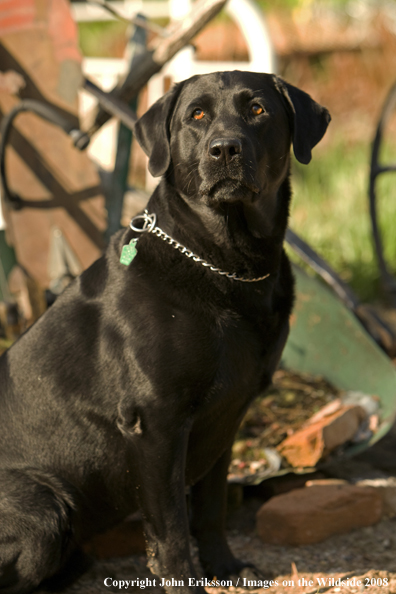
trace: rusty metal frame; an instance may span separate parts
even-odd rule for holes
[[[379,156],[384,130],[392,114],[396,108],[396,82],[391,88],[386,99],[380,116],[372,146],[370,169],[369,188],[369,209],[374,243],[374,247],[376,254],[383,287],[392,302],[392,306],[396,306],[396,279],[390,271],[389,267],[385,259],[381,233],[378,222],[377,208],[376,184],[378,176],[385,173],[396,172],[396,164],[385,165],[381,165],[379,161]]]

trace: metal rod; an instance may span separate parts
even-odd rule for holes
[[[140,16],[136,15],[129,18],[123,16],[118,12],[104,0],[87,0],[88,3],[97,5],[104,9],[114,16],[117,19],[128,24],[133,24],[141,28],[154,33],[162,37],[167,37],[169,33],[166,28],[160,27],[159,25],[150,22]]]
[[[192,12],[181,22],[168,29],[169,34],[167,38],[158,40],[154,47],[142,54],[136,62],[133,71],[129,73],[121,86],[115,87],[111,93],[112,96],[127,102],[137,95],[154,74],[158,73],[167,62],[179,51],[190,42],[195,35],[224,7],[226,0],[197,0],[194,4]],[[111,111],[103,107],[91,111],[87,119],[91,122],[87,127],[87,136],[91,137],[100,127],[106,123],[111,116]]]

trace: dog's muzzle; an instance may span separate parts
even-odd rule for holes
[[[253,200],[260,190],[255,179],[255,169],[252,162],[245,153],[242,142],[238,137],[216,137],[209,141],[206,154],[200,166],[200,173],[202,181],[199,192],[208,199],[208,204],[215,205],[224,202],[230,203],[240,201]]]

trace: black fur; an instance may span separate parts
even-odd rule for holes
[[[150,232],[140,235],[137,256],[128,267],[119,263],[121,248],[138,234],[129,229],[115,234],[105,255],[75,280],[42,318],[0,359],[0,593],[24,594],[63,570],[81,542],[117,523],[139,507],[144,515],[149,564],[156,576],[185,580],[185,587],[169,587],[168,592],[182,594],[203,592],[202,586],[188,587],[187,578],[194,576],[189,550],[189,528],[184,485],[191,485],[191,530],[197,537],[202,565],[208,577],[236,576],[245,566],[231,555],[224,536],[226,477],[234,434],[251,400],[269,385],[286,340],[293,297],[293,279],[282,245],[287,222],[290,197],[289,166],[291,141],[297,158],[308,163],[312,147],[321,139],[329,121],[328,112],[303,92],[270,75],[241,72],[227,72],[192,78],[174,87],[137,122],[136,135],[150,159],[150,172],[163,177],[147,208],[157,215],[157,225],[176,240],[220,269],[249,278],[270,274],[265,280],[249,283],[230,280],[190,259]]]

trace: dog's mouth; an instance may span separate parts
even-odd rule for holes
[[[200,192],[210,206],[216,206],[222,203],[233,203],[238,202],[253,201],[260,191],[260,189],[255,183],[247,181],[233,178],[226,178],[214,182],[214,183],[205,182],[201,183]]]

